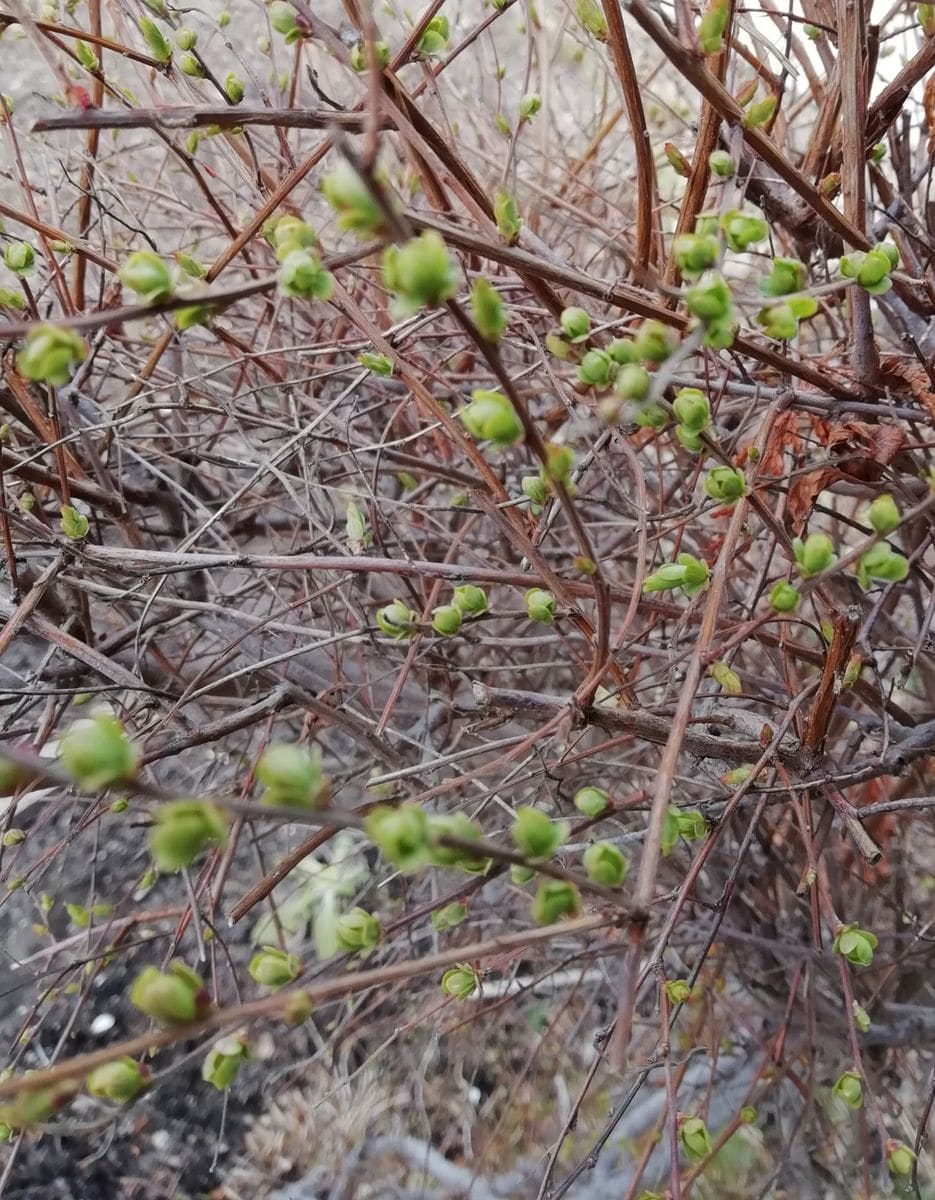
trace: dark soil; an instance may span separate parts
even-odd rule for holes
[[[200,1078],[206,1044],[200,1041],[160,1053],[152,1088],[128,1108],[115,1111],[112,1106],[84,1095],[60,1116],[47,1133],[25,1135],[18,1146],[0,1149],[0,1169],[7,1169],[4,1197],[68,1200],[191,1200],[212,1194],[224,1173],[242,1156],[244,1133],[265,1104],[262,1092],[270,1071],[262,1060],[245,1066],[226,1097]],[[95,898],[115,903],[115,917],[122,911],[115,888],[126,888],[130,867],[144,841],[141,830],[125,819],[122,827],[111,824],[94,849],[91,833],[84,833],[56,860],[47,874],[11,895],[0,913],[0,933],[9,961],[19,961],[50,943],[32,929],[40,917],[39,896],[45,891],[57,900],[47,920],[56,941],[76,934],[64,908],[65,900],[84,902],[91,893],[92,870]],[[174,921],[153,927],[158,936],[135,935],[136,948],[121,951],[97,976],[75,1015],[77,996],[63,993],[41,1010],[41,1024],[29,1051],[18,1064],[19,1070],[40,1066],[39,1053],[49,1058],[71,1025],[61,1057],[70,1057],[141,1033],[146,1021],[125,999],[134,976],[146,964],[162,965],[170,951]],[[0,1015],[0,1038],[11,1062],[23,1023],[37,1024],[31,1008],[47,985],[87,980],[82,967],[63,975],[72,955],[79,963],[86,949],[81,941],[54,960],[55,971],[43,976],[41,964],[2,970],[2,990],[8,1000]],[[78,815],[69,804],[32,808],[33,821],[21,860],[24,872],[69,831]],[[229,987],[228,954],[243,979],[249,952],[249,919],[222,932],[226,954],[217,956],[222,989]],[[178,880],[161,880],[143,903],[150,910],[179,903]],[[286,1047],[300,1059],[311,1052],[307,1034],[297,1029],[277,1038],[277,1054]],[[194,938],[189,931],[178,954],[197,967]],[[115,1021],[107,1031],[92,1032],[92,1022],[104,1013]]]

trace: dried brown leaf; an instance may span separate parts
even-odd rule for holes
[[[833,427],[830,431],[827,444],[831,450],[853,444],[857,455],[871,458],[875,462],[881,465],[889,464],[905,443],[907,435],[902,427],[890,424],[871,424],[860,421],[853,420]]]
[[[914,398],[931,417],[935,420],[935,391],[928,373],[920,363],[907,360],[894,356],[882,359],[881,366],[884,376],[894,390],[899,389],[899,385],[908,388]]]
[[[923,94],[923,100],[927,126],[929,134],[927,150],[930,155],[935,145],[935,74],[931,74],[926,82]]]
[[[787,500],[786,515],[789,525],[795,534],[800,534],[819,494],[833,483],[847,476],[835,467],[823,467],[797,477],[790,487]]]
[[[760,460],[760,473],[765,476],[780,477],[785,473],[784,453],[787,449],[792,455],[800,455],[804,453],[804,443],[798,431],[799,415],[794,409],[786,409],[777,415],[769,432],[763,454]]]

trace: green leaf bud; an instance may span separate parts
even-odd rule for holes
[[[551,624],[554,620],[556,608],[556,598],[550,591],[538,588],[531,588],[526,592],[524,597],[529,618],[534,621],[547,624]]]
[[[139,19],[139,28],[144,40],[154,59],[161,63],[168,63],[172,56],[172,47],[157,24],[145,16]]]
[[[209,1005],[208,996],[198,977],[183,964],[173,963],[165,973],[152,966],[145,967],[136,978],[129,992],[130,1003],[140,1011],[162,1025],[169,1026],[191,1023],[205,1013]]]
[[[761,310],[757,316],[758,323],[762,325],[767,336],[779,341],[790,341],[798,334],[799,322],[791,306],[787,304],[779,304],[769,306]]]
[[[475,585],[467,584],[456,587],[453,593],[452,602],[460,611],[463,616],[477,616],[486,613],[490,607],[485,590]]]
[[[712,678],[722,689],[727,695],[740,695],[742,691],[742,682],[738,673],[725,662],[715,662],[709,668],[709,672]]]
[[[476,969],[466,963],[461,963],[446,971],[442,976],[441,985],[442,992],[460,1002],[465,1000],[479,990],[480,984],[480,976]]]
[[[367,835],[378,847],[387,860],[401,870],[406,871],[418,868],[425,862],[429,849],[428,822],[424,810],[416,804],[402,804],[397,807],[380,806],[372,810],[365,819],[364,828]]]
[[[397,641],[407,640],[416,634],[418,629],[419,615],[416,611],[408,608],[402,601],[397,599],[379,609],[376,614],[376,621],[379,628],[383,633]]]
[[[201,325],[205,325],[209,323],[213,315],[212,306],[208,305],[196,304],[175,310],[174,316],[175,326],[180,332]]]
[[[382,935],[382,926],[379,918],[360,907],[356,907],[340,916],[335,928],[335,936],[340,949],[348,953],[365,953],[373,949],[378,943]]]
[[[909,1178],[912,1174],[917,1155],[905,1143],[892,1139],[888,1139],[885,1148],[887,1159],[888,1168],[891,1174],[898,1178]],[[935,17],[933,17],[933,26],[935,26]]]
[[[674,239],[672,249],[675,260],[682,274],[688,278],[696,278],[716,263],[720,250],[720,245],[716,237],[694,234],[681,234]]]
[[[359,73],[368,69],[369,61],[366,43],[362,41],[355,44],[350,53],[350,63],[353,70]],[[390,49],[386,41],[375,41],[374,46],[376,64],[379,69],[388,65],[390,61]]]
[[[693,453],[700,453],[702,449],[702,444],[700,434],[690,429],[686,426],[680,424],[676,426],[675,430],[677,439],[682,446]]]
[[[61,526],[64,533],[70,540],[80,540],[87,536],[89,529],[89,519],[72,506],[64,504],[61,508]]]
[[[747,494],[746,480],[742,469],[725,466],[716,466],[709,471],[704,482],[705,493],[712,499],[719,501],[723,504],[732,505]]]
[[[899,510],[892,496],[885,494],[876,498],[869,507],[866,514],[866,518],[877,533],[886,536],[899,526],[901,519]]]
[[[682,979],[668,980],[665,985],[665,989],[669,1002],[674,1005],[687,1002],[690,998],[693,991],[687,980]]]
[[[871,295],[885,294],[893,286],[889,275],[899,262],[899,254],[895,246],[890,243],[880,243],[867,252],[857,252],[842,257],[839,262],[839,269],[842,276],[856,279],[859,285]]]
[[[250,1058],[249,1047],[243,1034],[234,1034],[220,1039],[207,1054],[202,1067],[202,1079],[220,1091],[224,1091],[234,1080],[242,1064]]]
[[[793,549],[795,560],[800,572],[804,578],[810,578],[828,569],[833,563],[835,559],[833,544],[829,536],[823,533],[812,533],[804,542],[799,537],[793,540]]]
[[[263,987],[276,990],[294,981],[302,973],[302,961],[294,954],[288,953],[275,946],[263,946],[250,960],[248,971],[252,979]]]
[[[519,237],[523,222],[519,214],[515,198],[508,192],[501,190],[496,192],[494,199],[494,214],[498,232],[509,245],[515,244]]]
[[[446,932],[451,929],[455,928],[463,922],[467,916],[467,909],[465,905],[459,902],[453,902],[433,912],[431,917],[433,928],[438,932]]]
[[[610,385],[613,363],[608,353],[599,349],[592,349],[585,354],[579,366],[578,376],[579,381],[590,386],[605,387]]]
[[[614,383],[614,389],[616,394],[623,399],[633,401],[643,400],[648,396],[651,386],[651,376],[643,367],[635,363],[628,363],[619,368]]]
[[[139,762],[139,753],[130,742],[120,722],[108,714],[100,713],[73,724],[61,740],[59,747],[62,764],[70,777],[82,787],[92,791],[101,790],[114,784],[128,782],[135,777]]]
[[[901,554],[894,551],[885,543],[878,543],[862,555],[857,565],[856,572],[860,586],[866,590],[873,579],[886,582],[901,582],[907,578],[910,570],[909,561]]]
[[[575,794],[573,800],[574,805],[581,813],[590,818],[598,816],[607,809],[609,802],[609,796],[607,792],[597,786],[586,786],[579,789]]]
[[[664,145],[663,149],[666,159],[677,175],[683,178],[689,178],[692,173],[692,165],[682,152],[671,142],[667,141]]]
[[[275,31],[286,36],[298,32],[297,12],[292,5],[283,0],[273,0],[268,9],[270,24]]]
[[[702,813],[697,810],[676,810],[676,823],[679,836],[688,841],[702,840],[707,833],[707,825]]]
[[[606,348],[607,352],[615,363],[621,366],[636,363],[638,359],[636,348],[632,339],[616,338]]]
[[[31,275],[35,270],[35,252],[32,246],[26,241],[10,243],[6,246],[4,252],[4,262],[7,268],[15,274],[19,276]]]
[[[840,1075],[833,1086],[832,1093],[848,1107],[855,1110],[860,1109],[863,1101],[862,1082],[860,1074],[855,1071],[846,1071]]]
[[[669,416],[666,410],[657,402],[644,403],[636,406],[633,416],[635,424],[639,427],[661,430],[668,424]]]
[[[727,151],[719,150],[714,150],[709,156],[708,162],[709,168],[714,175],[723,178],[730,178],[735,174],[736,168],[733,158]]]
[[[697,432],[705,430],[710,425],[710,406],[706,395],[698,388],[682,388],[676,395],[673,405],[675,414],[681,424],[690,430]]]
[[[552,485],[556,483],[562,483],[567,490],[573,490],[571,475],[574,465],[574,451],[570,446],[549,442],[545,446],[546,453],[545,460],[540,469],[540,476],[544,484],[552,490]]]
[[[748,128],[756,128],[767,124],[772,118],[776,111],[778,104],[778,98],[775,94],[771,94],[751,104],[747,110],[744,119],[744,125]]]
[[[565,821],[554,821],[540,809],[527,805],[522,805],[517,808],[511,832],[512,838],[520,853],[530,859],[542,859],[550,857],[555,853],[567,838],[569,826]]]
[[[732,304],[730,291],[726,282],[720,275],[714,274],[706,282],[697,284],[686,290],[684,297],[686,307],[691,314],[706,322],[726,319],[732,312]]]
[[[523,440],[524,430],[522,422],[509,398],[499,391],[477,389],[472,392],[472,401],[458,413],[469,434],[479,440],[490,441],[496,448],[505,448],[515,445]]]
[[[419,236],[410,240],[400,247],[387,247],[382,260],[384,281],[390,289],[396,292],[408,311],[415,311],[421,307],[435,307],[454,294],[456,287],[456,275],[454,266],[442,237],[433,230],[424,230]]]
[[[857,1001],[853,999],[852,1004],[852,1011],[855,1025],[858,1031],[862,1034],[869,1032],[871,1022],[869,1015],[865,1009],[859,1005]]]
[[[579,343],[585,340],[590,334],[591,322],[590,317],[585,309],[578,307],[568,307],[562,311],[560,318],[560,324],[564,335],[573,343]]]
[[[661,363],[669,357],[673,350],[674,346],[669,329],[659,321],[649,320],[642,324],[634,339],[634,344],[637,356],[640,360]]]
[[[89,44],[78,38],[75,43],[75,54],[81,66],[90,71],[97,71],[100,66],[100,61],[97,55]]]
[[[805,287],[807,276],[806,268],[800,261],[789,258],[777,257],[772,261],[771,272],[768,277],[760,281],[759,290],[764,296],[777,297],[800,291]]]
[[[180,800],[165,804],[157,811],[149,836],[149,848],[158,869],[163,872],[173,872],[188,867],[205,850],[222,842],[226,834],[226,821],[221,811],[207,802],[194,800]]]
[[[391,360],[383,354],[368,352],[364,352],[357,358],[361,365],[379,377],[389,377],[393,375],[394,366]]]
[[[499,293],[486,278],[481,276],[475,280],[471,293],[471,311],[474,322],[481,336],[487,341],[495,344],[499,341],[507,327],[508,320],[502,298]]]
[[[307,993],[299,991],[293,993],[286,997],[282,1010],[283,1021],[290,1026],[298,1026],[307,1021],[314,1011],[314,1004],[311,998]]]
[[[118,272],[121,283],[130,290],[136,293],[145,304],[155,304],[170,298],[174,292],[170,269],[160,256],[151,251],[132,252]]]
[[[278,276],[279,287],[284,295],[296,298],[328,300],[333,292],[333,278],[322,266],[318,255],[311,250],[293,249],[288,252],[283,260]]]
[[[224,82],[224,87],[225,93],[232,104],[237,105],[241,103],[244,97],[245,92],[244,85],[240,78],[233,72],[229,72],[225,77]]]
[[[361,175],[347,161],[342,161],[320,181],[322,194],[337,214],[337,224],[340,229],[353,232],[362,238],[371,237],[383,227],[384,219],[382,209]]]
[[[56,386],[64,386],[71,378],[75,367],[83,361],[87,354],[87,348],[83,340],[73,331],[42,323],[29,331],[23,348],[17,356],[17,367],[24,377],[35,382],[44,381]]]
[[[599,41],[606,42],[608,38],[608,27],[606,18],[597,0],[576,0],[576,13],[579,21],[586,31]]]
[[[148,1068],[138,1063],[132,1058],[124,1056],[91,1071],[87,1076],[86,1085],[90,1094],[99,1098],[122,1104],[128,1103],[149,1085],[151,1074]]]
[[[546,347],[550,354],[560,361],[567,361],[572,357],[573,353],[572,348],[564,337],[558,331],[552,331],[546,335],[545,341]]]
[[[206,269],[203,264],[185,252],[179,251],[174,255],[179,266],[184,273],[192,278],[202,279],[206,274]]]
[[[687,1156],[692,1162],[697,1162],[710,1156],[713,1148],[709,1132],[703,1120],[696,1116],[689,1116],[681,1119],[679,1126],[679,1138]]]
[[[775,611],[782,613],[790,613],[794,611],[799,601],[799,592],[792,584],[786,581],[779,581],[774,585],[769,594],[769,603]]]
[[[458,634],[461,628],[462,620],[462,614],[459,608],[453,604],[447,604],[433,609],[431,622],[433,630],[441,636],[454,636]]]
[[[542,104],[541,96],[537,93],[528,93],[521,98],[519,106],[519,113],[522,120],[527,121],[540,111]]]
[[[316,246],[316,236],[310,225],[297,216],[286,214],[273,221],[264,229],[264,233],[275,247],[277,260],[281,262],[294,250],[314,250]]]
[[[65,1080],[53,1086],[30,1091],[24,1091],[15,1096],[11,1103],[0,1106],[0,1123],[10,1130],[30,1129],[46,1122],[56,1113],[72,1102],[78,1093],[80,1087],[73,1081]]]
[[[541,510],[541,506],[548,501],[548,487],[540,475],[529,475],[523,477],[521,483],[522,490],[532,503],[531,507],[536,516]]]
[[[421,37],[418,46],[419,52],[426,57],[440,53],[448,47],[449,31],[449,23],[446,16],[435,16],[429,22]]]
[[[724,45],[724,34],[726,30],[730,11],[730,0],[710,0],[702,16],[698,30],[699,46],[704,54],[714,54],[720,52]]]
[[[329,785],[322,772],[320,748],[316,746],[311,749],[288,743],[280,743],[267,747],[256,764],[256,778],[264,787],[262,803],[269,806],[303,809],[314,809],[327,800]]]
[[[677,564],[685,568],[685,575],[681,587],[687,596],[692,596],[704,588],[709,581],[710,573],[707,562],[698,559],[688,553],[682,553],[677,556]]]
[[[626,877],[628,865],[625,856],[616,846],[609,842],[603,841],[590,845],[583,855],[583,864],[590,881],[609,887],[619,887]]]
[[[643,592],[649,594],[656,592],[680,588],[685,581],[686,569],[678,563],[664,564],[645,579],[642,588]]]
[[[531,904],[531,916],[536,923],[542,925],[553,924],[565,917],[576,916],[580,908],[580,901],[577,889],[570,883],[557,880],[545,880],[539,886]]]
[[[870,966],[878,941],[877,937],[870,931],[862,929],[855,923],[840,926],[836,931],[832,949],[834,953],[843,957],[854,965],[861,966]]]
[[[734,208],[724,214],[719,221],[728,246],[734,252],[745,252],[749,247],[765,240],[768,235],[768,225],[761,215],[755,212],[743,212]]]

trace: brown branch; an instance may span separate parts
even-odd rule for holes
[[[712,106],[731,127],[739,127],[748,146],[769,164],[786,183],[807,203],[815,215],[848,243],[866,250],[870,244],[866,236],[857,229],[793,166],[768,135],[758,128],[745,125],[743,109],[691,48],[681,45],[655,13],[641,0],[628,0],[627,7],[644,30],[667,56],[685,78]]]
[[[100,109],[74,110],[35,120],[32,125],[32,132],[50,132],[73,129],[143,128],[168,130],[200,128],[208,126],[227,128],[242,126],[273,126],[280,128],[319,129],[337,128],[347,133],[363,133],[365,122],[365,112],[343,112],[328,108],[286,108],[282,109],[233,107],[229,106],[175,106],[151,109]],[[379,128],[390,128],[391,124],[384,119],[380,123]]]
[[[524,950],[555,939],[572,937],[612,926],[616,918],[601,913],[574,919],[544,928],[523,930],[429,955],[355,973],[344,973],[306,987],[291,988],[241,1004],[218,1009],[199,1021],[145,1033],[82,1055],[78,1055],[44,1069],[13,1077],[0,1082],[0,1100],[31,1093],[67,1081],[81,1079],[95,1068],[124,1056],[135,1057],[229,1027],[248,1024],[260,1018],[278,1019],[297,1000],[308,1001],[317,1006],[394,982],[401,982],[435,973],[463,961],[481,961],[515,950]]]
[[[757,741],[741,734],[727,717],[705,720],[709,731],[701,732],[687,724],[681,746],[685,753],[695,756],[739,765],[754,762],[761,756],[762,748]],[[606,705],[596,705],[587,710],[584,719],[610,732],[625,731],[633,734],[635,738],[654,744],[665,746],[671,737],[672,718],[637,709],[621,709]],[[555,696],[504,689],[475,684],[474,689],[480,713],[506,713],[515,718],[528,717],[543,721],[567,706],[568,701]],[[804,749],[790,741],[779,750],[777,757],[793,771],[804,772],[812,767],[813,759]]]
[[[513,267],[519,274],[534,275],[618,306],[624,310],[649,319],[656,319],[680,331],[685,331],[690,323],[688,317],[670,311],[652,294],[609,280],[604,280],[533,254],[526,250],[491,242],[489,238],[424,213],[410,212],[406,215],[416,227],[437,229],[449,244],[481,255],[491,260]],[[831,371],[819,371],[806,362],[798,361],[780,353],[764,342],[739,333],[733,342],[733,349],[783,373],[789,374],[843,399],[858,399],[863,395]]]
[[[608,39],[618,79],[624,96],[636,157],[637,201],[637,215],[635,261],[638,268],[645,269],[653,262],[662,263],[662,253],[660,237],[655,218],[657,198],[656,173],[639,85],[620,7],[619,0],[602,0],[608,28]]]

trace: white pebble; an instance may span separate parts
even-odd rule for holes
[[[92,1021],[90,1027],[90,1032],[95,1035],[102,1035],[108,1033],[114,1026],[116,1022],[116,1018],[111,1014],[107,1013],[99,1013]]]

